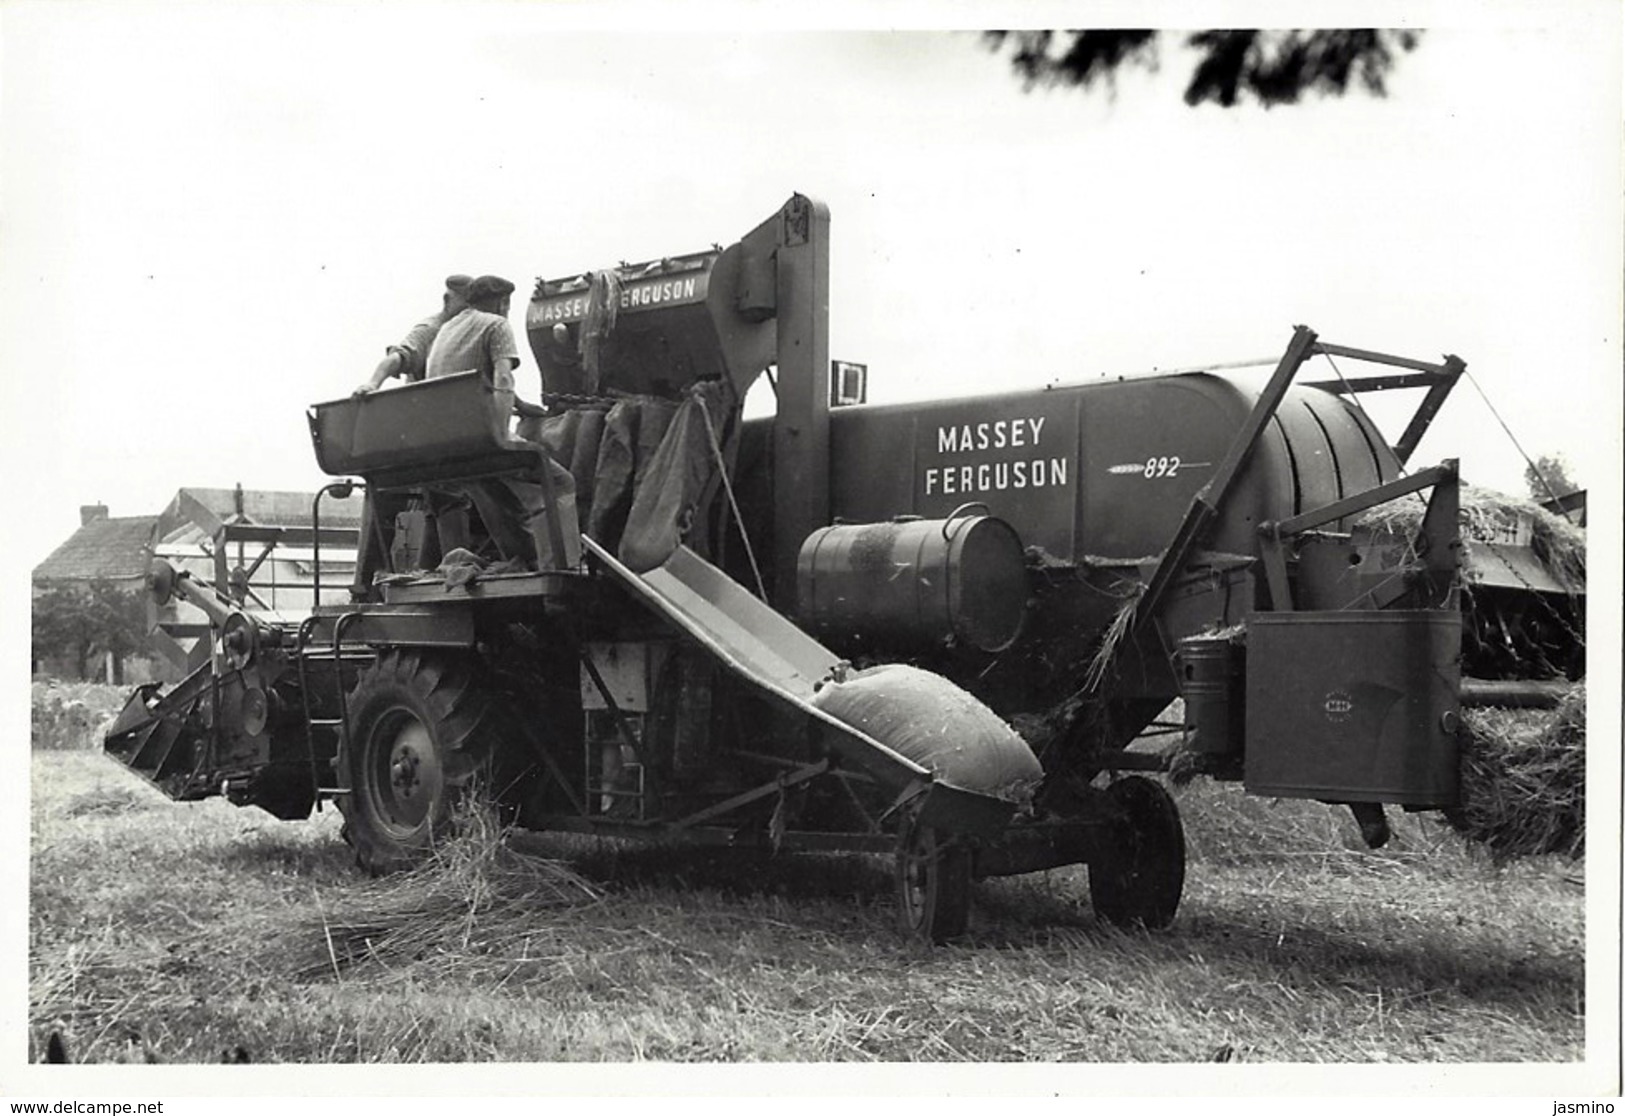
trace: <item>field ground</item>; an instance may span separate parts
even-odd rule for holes
[[[1362,851],[1347,816],[1312,803],[1265,803],[1204,782],[1180,792],[1192,854],[1182,911],[1167,933],[1122,933],[1094,919],[1082,868],[978,883],[969,937],[935,950],[906,943],[894,932],[890,865],[876,858],[689,851],[525,834],[511,844],[548,861],[518,859],[491,846],[415,880],[367,880],[354,873],[332,809],[309,822],[286,823],[218,801],[176,805],[91,749],[33,752],[30,944],[30,1059],[40,1059],[49,1032],[62,1031],[76,1060],[355,1062],[442,1061],[1016,1061],[1565,1062],[1584,1057],[1583,896],[1576,864],[1549,858],[1497,869],[1427,818],[1401,818],[1392,850]]]

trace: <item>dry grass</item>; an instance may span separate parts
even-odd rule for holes
[[[366,967],[386,977],[418,962],[462,964],[472,976],[513,974],[473,973],[481,957],[515,948],[528,960],[529,941],[563,909],[599,899],[599,889],[560,860],[530,855],[512,848],[512,833],[502,830],[491,810],[468,806],[455,819],[456,832],[419,867],[350,891],[342,908],[331,913],[318,906],[318,923],[295,927],[291,939],[310,943],[310,958],[292,960],[287,970],[294,980],[341,978],[352,969]]]
[[[1585,809],[1586,687],[1580,683],[1563,700],[1555,714],[1545,710],[1480,709],[1464,711],[1465,732],[1461,758],[1462,807],[1449,815],[1452,824],[1466,837],[1486,847],[1497,861],[1556,853],[1577,856],[1583,854]]]
[[[970,936],[955,947],[924,949],[895,935],[889,865],[879,858],[663,848],[555,835],[504,835],[479,816],[421,872],[372,881],[354,872],[333,811],[299,824],[218,802],[176,805],[89,749],[34,753],[30,925],[30,1054],[37,1059],[51,1030],[63,1031],[77,1060],[116,1061],[135,1048],[166,1062],[217,1062],[240,1046],[259,1062],[543,1061],[1325,1061],[1565,1061],[1583,1056],[1582,893],[1554,857],[1499,868],[1432,818],[1397,817],[1394,846],[1367,853],[1345,812],[1310,803],[1268,803],[1202,780],[1179,792],[1193,858],[1180,917],[1166,934],[1122,933],[1094,919],[1082,868],[977,884]]]
[[[1470,580],[1474,577],[1473,553],[1480,548],[1493,554],[1497,548],[1496,540],[1526,516],[1532,525],[1530,547],[1555,579],[1582,592],[1586,582],[1586,531],[1565,517],[1553,513],[1530,500],[1470,485],[1461,485],[1460,496],[1465,576]],[[1361,525],[1396,535],[1418,530],[1427,504],[1422,499],[1400,499],[1369,510],[1359,520]]]

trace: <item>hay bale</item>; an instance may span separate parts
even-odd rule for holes
[[[1464,710],[1460,765],[1461,804],[1445,814],[1448,821],[1464,837],[1486,848],[1497,864],[1523,857],[1560,853],[1578,859],[1584,851],[1585,777],[1585,686],[1580,683],[1563,699],[1554,715],[1543,711],[1500,709]]]
[[[1514,530],[1521,519],[1527,517],[1531,524],[1530,549],[1555,580],[1576,592],[1584,591],[1586,579],[1586,534],[1583,528],[1530,500],[1463,483],[1460,489],[1464,576],[1470,581],[1474,578],[1473,551],[1478,547],[1494,552],[1501,540]],[[1426,508],[1425,498],[1404,498],[1385,503],[1365,512],[1355,524],[1376,532],[1401,535],[1419,530]]]

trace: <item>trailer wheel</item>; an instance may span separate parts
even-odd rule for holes
[[[1109,785],[1104,792],[1122,812],[1108,856],[1089,864],[1089,886],[1093,905],[1097,915],[1119,926],[1163,929],[1173,921],[1182,893],[1185,868],[1185,841],[1178,809],[1171,795],[1159,783],[1141,776],[1128,776]]]
[[[469,665],[451,656],[406,651],[385,653],[362,674],[348,700],[350,794],[340,798],[345,836],[363,870],[377,874],[406,867],[422,859],[437,838],[443,836],[454,805],[490,764],[490,702]]]
[[[944,838],[936,829],[908,820],[900,832],[896,860],[899,924],[904,935],[936,944],[964,935],[968,923],[971,883],[971,860],[968,849],[958,842]]]

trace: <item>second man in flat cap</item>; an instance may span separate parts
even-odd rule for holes
[[[428,355],[442,325],[466,309],[468,292],[473,280],[470,276],[459,274],[446,278],[442,310],[415,324],[402,340],[386,348],[386,356],[379,363],[370,379],[357,388],[353,394],[365,394],[377,389],[388,379],[397,376],[408,382],[424,380]]]
[[[481,371],[498,395],[498,414],[507,414],[512,410],[515,371],[521,361],[508,317],[514,284],[497,276],[485,275],[472,280],[466,291],[467,308],[442,324],[428,353],[427,374],[430,379],[471,371]]]

